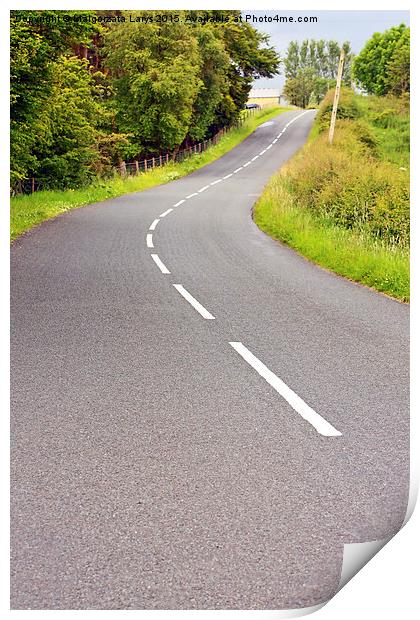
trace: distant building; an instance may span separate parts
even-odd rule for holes
[[[285,103],[282,97],[280,88],[252,88],[249,94],[247,103],[254,103],[259,105],[262,107],[277,105],[277,104],[284,105]]]

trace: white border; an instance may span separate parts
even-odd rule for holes
[[[354,620],[355,615],[362,618],[407,619],[416,617],[419,607],[417,600],[418,553],[420,548],[420,512],[418,508],[405,527],[358,575],[325,606],[315,616],[321,620]],[[399,3],[385,0],[375,2],[357,1],[342,3],[322,1],[314,2],[302,1],[296,6],[277,1],[262,7],[248,0],[223,2],[218,1],[197,3],[190,0],[179,2],[165,0],[154,5],[151,1],[144,4],[129,2],[118,2],[118,8],[160,8],[164,9],[189,8],[230,8],[258,10],[278,10],[284,15],[290,10],[308,11],[335,10],[411,10],[411,26],[415,33],[412,39],[413,66],[419,66],[418,21],[418,10],[414,2],[395,6]],[[419,216],[413,207],[412,212],[413,231],[412,256],[412,305],[415,313],[412,319],[412,377],[419,367],[418,360],[419,329],[417,322],[419,287]],[[8,471],[8,446],[9,428],[6,413],[8,406],[8,357],[7,353],[8,333],[8,303],[2,302],[2,352],[0,359],[2,373],[3,425],[1,436],[5,445],[1,452],[3,472]],[[8,163],[7,148],[2,151],[4,173],[1,177],[3,200],[2,208],[0,277],[4,292],[3,299],[7,298],[9,276],[8,259],[8,217],[6,207],[8,200]],[[158,612],[135,611],[137,616],[143,618],[151,616],[157,620],[175,615],[180,618],[191,617],[267,618],[285,617],[275,612],[257,610],[249,612],[223,611]],[[4,474],[2,478],[3,503],[2,524],[6,537],[2,539],[1,592],[2,610],[7,610],[9,593],[8,581],[8,479]],[[4,65],[2,73],[4,82],[8,73],[8,13],[10,9],[40,8],[59,9],[58,2],[40,2],[16,2],[1,10],[1,23],[4,28],[1,44],[4,48],[0,57]],[[419,435],[415,404],[419,407],[419,379],[412,381],[412,481],[418,483],[419,465]],[[99,2],[66,2],[65,9],[116,9],[115,1],[103,0]],[[419,164],[417,115],[412,114],[412,143],[413,171]],[[3,145],[8,145],[8,95],[2,98],[1,135]],[[412,174],[412,205],[419,205],[418,175]],[[412,110],[419,110],[418,99],[418,85],[414,83],[412,93]],[[45,611],[9,611],[10,614],[45,614]],[[111,612],[89,611],[90,614],[112,615],[131,612]],[[71,616],[80,612],[70,611],[66,612],[48,611],[52,615],[64,613]]]

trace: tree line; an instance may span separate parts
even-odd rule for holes
[[[355,57],[348,42],[343,43],[344,59],[343,84],[347,86],[354,85],[366,93],[381,96],[391,95],[403,96],[410,91],[410,29],[402,24],[380,33],[375,33],[367,42],[359,55]],[[340,46],[337,41],[312,40],[293,41],[289,44],[283,61],[286,80],[282,95],[292,104],[301,107],[319,104],[329,89],[335,86],[337,69],[340,53]]]
[[[42,179],[44,187],[76,187],[107,171],[124,159],[142,158],[164,151],[175,152],[182,146],[202,140],[238,119],[254,79],[261,77],[272,77],[278,72],[280,59],[274,48],[269,46],[268,37],[240,19],[240,11],[179,11],[179,22],[149,20],[151,11],[114,11],[113,15],[126,16],[125,21],[106,22],[102,17],[111,12],[99,11],[83,12],[84,20],[80,20],[81,11],[65,11],[68,20],[57,19],[61,11],[15,11],[11,13],[11,186],[31,177]]]
[[[45,188],[79,187],[95,177],[105,175],[123,161],[141,159],[165,152],[175,155],[179,149],[205,139],[237,120],[246,101],[253,81],[261,77],[270,78],[279,73],[281,59],[269,42],[268,37],[241,19],[241,11],[179,11],[177,21],[155,20],[153,16],[171,14],[163,11],[15,11],[11,12],[11,183],[14,188],[27,179],[37,177]],[[410,30],[404,24],[373,35],[356,58],[348,41],[343,44],[345,55],[343,79],[345,85],[354,85],[370,94],[404,96],[410,89]],[[329,88],[334,87],[341,46],[335,41],[307,39],[301,42],[291,41],[281,62],[286,79],[283,95],[289,103],[303,108],[320,103]]]

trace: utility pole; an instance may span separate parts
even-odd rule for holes
[[[338,68],[336,87],[335,92],[332,112],[331,116],[331,120],[329,132],[329,144],[332,144],[334,135],[335,126],[338,104],[339,100],[341,83],[344,64],[344,49],[342,48],[341,50]]]

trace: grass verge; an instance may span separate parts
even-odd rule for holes
[[[358,97],[349,91],[344,91],[341,98],[333,146],[328,144],[327,137],[332,95],[328,95],[322,104],[307,144],[270,181],[254,208],[254,220],[260,228],[275,238],[287,244],[312,261],[338,274],[387,294],[404,302],[409,302],[409,237],[410,233],[408,156],[409,140],[409,118],[404,102],[385,98]]]
[[[278,178],[269,184],[254,208],[254,220],[259,227],[274,238],[286,244],[317,264],[338,274],[387,294],[402,301],[409,302],[409,251],[395,247],[392,251],[379,240],[375,242],[369,236],[335,225],[330,221],[293,204],[293,197]]]
[[[172,163],[136,176],[123,179],[117,176],[108,180],[99,180],[88,186],[73,190],[52,190],[36,192],[34,194],[17,196],[11,199],[10,231],[12,240],[33,227],[46,220],[73,209],[128,193],[137,192],[178,179],[214,161],[232,149],[254,131],[257,126],[290,108],[275,107],[262,110],[246,120],[242,126],[232,130],[221,138],[219,142],[200,155],[196,155],[180,163]]]

